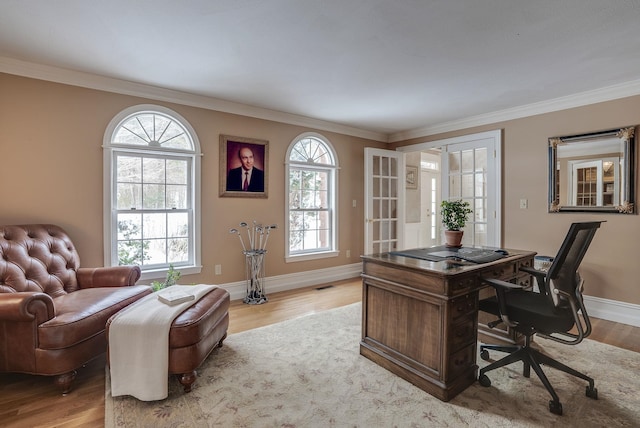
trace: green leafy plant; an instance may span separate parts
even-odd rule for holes
[[[463,229],[467,220],[467,216],[473,212],[469,207],[470,206],[469,202],[460,200],[454,200],[450,201],[442,201],[441,206],[441,216],[443,224],[447,230],[457,231]]]
[[[158,291],[165,288],[176,284],[180,277],[181,273],[174,269],[173,265],[170,264],[169,269],[167,273],[166,278],[164,282],[156,281],[152,281],[151,284],[153,291]]]

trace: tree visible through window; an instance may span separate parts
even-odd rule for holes
[[[115,124],[108,147],[111,170],[110,188],[111,194],[109,223],[111,231],[107,237],[111,243],[111,265],[137,264],[144,270],[165,269],[170,266],[193,266],[196,260],[195,229],[196,219],[194,183],[196,163],[196,147],[192,135],[184,124],[164,109],[156,111],[136,111],[132,112]]]
[[[327,141],[316,134],[303,134],[294,141],[288,150],[288,195],[289,199],[288,210],[288,254],[292,256],[335,251],[335,177],[336,165],[335,156],[331,147]]]
[[[131,263],[141,265],[151,264],[184,263],[189,261],[189,244],[188,180],[190,165],[189,160],[179,159],[149,157],[142,155],[135,156],[116,153],[117,188],[116,195],[117,200],[118,260],[120,265]]]

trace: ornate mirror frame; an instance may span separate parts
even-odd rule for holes
[[[627,214],[635,214],[635,126],[625,127],[585,134],[549,138],[549,212],[601,212]],[[607,153],[613,151],[618,153]]]

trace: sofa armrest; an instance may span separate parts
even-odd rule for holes
[[[76,275],[79,288],[112,287],[130,286],[135,285],[141,275],[141,271],[139,266],[116,266],[112,267],[88,268],[78,268]]]
[[[0,320],[7,321],[35,321],[38,326],[46,321],[55,317],[55,311],[53,301],[49,295],[39,292],[18,292],[14,293],[0,293]]]

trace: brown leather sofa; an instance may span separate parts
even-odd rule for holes
[[[55,382],[65,394],[69,392],[78,368],[107,351],[105,329],[107,320],[115,313],[153,291],[149,286],[135,284],[140,277],[140,267],[128,266],[93,268],[80,268],[80,259],[72,242],[64,230],[56,225],[34,224],[28,225],[0,226],[0,372],[16,372],[39,375],[54,376]]]

